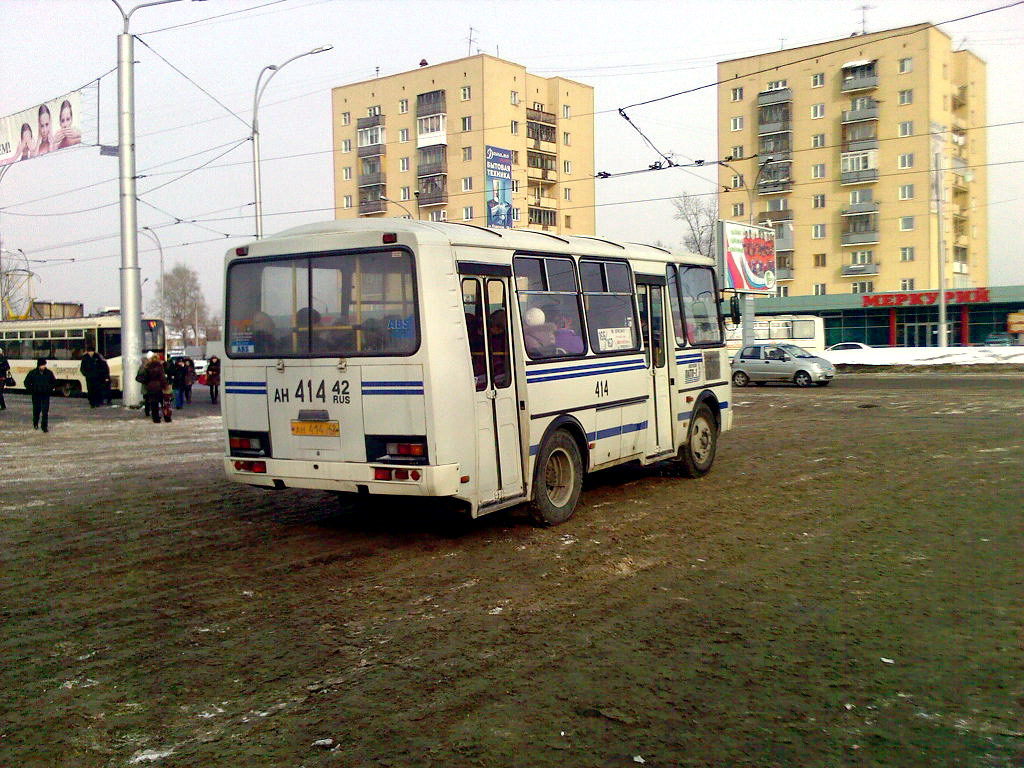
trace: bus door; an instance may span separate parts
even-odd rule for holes
[[[509,276],[464,276],[462,283],[462,293],[475,383],[474,418],[477,465],[475,473],[480,503],[484,505],[523,494],[523,480],[518,401],[513,362],[509,304],[510,291]]]
[[[660,284],[639,282],[646,276],[638,275],[637,296],[639,306],[646,361],[649,375],[648,404],[647,448],[646,453],[648,457],[669,452],[673,448],[672,419],[667,351],[664,277]]]

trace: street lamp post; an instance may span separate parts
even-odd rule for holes
[[[266,89],[273,77],[291,62],[304,57],[332,50],[333,45],[325,45],[294,56],[278,65],[267,65],[259,73],[254,91],[253,110],[251,129],[251,136],[253,144],[254,184],[256,238],[261,240],[263,231],[262,218],[262,205],[260,163],[260,149],[258,115],[259,103]],[[270,74],[262,84],[263,76],[268,70]]]
[[[382,201],[396,205],[406,212],[410,219],[414,218],[410,211],[401,203],[392,199],[388,198],[384,196],[381,196],[381,201]]]
[[[120,280],[123,372],[133,372],[140,366],[142,337],[141,320],[141,287],[138,263],[134,109],[134,61],[133,38],[129,31],[129,24],[132,14],[142,8],[170,3],[178,0],[153,0],[139,4],[126,13],[119,0],[112,0],[124,19],[123,33],[118,36],[118,101],[121,250]],[[122,381],[121,388],[124,405],[136,408],[141,402],[141,390]]]
[[[161,242],[156,233],[151,227],[146,226],[140,230],[152,237],[158,248],[159,254],[159,305],[161,318],[166,314],[166,310],[164,300],[164,255]]]

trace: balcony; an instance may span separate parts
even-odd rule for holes
[[[360,130],[384,125],[384,115],[374,115],[357,119],[357,130]]]
[[[877,75],[861,75],[846,77],[841,84],[841,92],[845,93],[864,90],[872,89],[878,86],[879,79]]]
[[[841,244],[844,246],[852,246],[874,244],[879,243],[879,234],[876,228],[876,230],[845,232],[841,233]]]
[[[870,150],[878,148],[879,144],[877,137],[862,139],[854,139],[844,142],[842,148],[842,152],[850,152]]]
[[[766,211],[758,214],[756,218],[760,221],[768,221],[774,223],[786,221],[791,221],[793,218],[793,212],[790,208],[783,210],[778,210]]]
[[[416,117],[424,117],[438,114],[442,114],[446,112],[446,102],[443,91],[438,91],[427,94],[421,94],[417,96]],[[424,96],[430,97],[425,99]]]
[[[446,161],[439,161],[441,162],[422,163],[417,166],[417,177],[433,176],[434,175],[446,174],[447,170],[447,166]]]
[[[372,201],[360,201],[359,206],[359,215],[365,215],[386,212],[387,202],[383,200],[374,200]]]
[[[358,148],[357,155],[360,158],[375,156],[382,156],[386,154],[386,145],[382,143],[364,146]]]
[[[861,170],[841,172],[841,184],[844,185],[869,183],[877,181],[878,177],[878,169],[867,169]]]
[[[538,151],[553,155],[557,154],[557,146],[555,142],[539,138],[530,138],[528,145],[529,149]]]
[[[542,111],[531,108],[526,108],[526,117],[528,121],[532,121],[554,125],[556,124],[556,115],[552,113]]]
[[[967,102],[967,86],[965,85],[957,88],[952,94],[952,106],[954,110],[959,110],[966,106]]]
[[[529,179],[543,180],[546,181],[553,182],[557,181],[557,171],[550,169],[545,169],[528,166],[527,169],[527,175]]]
[[[529,205],[544,207],[553,209],[558,207],[557,198],[540,195],[531,195],[529,198]]]
[[[757,106],[766,106],[781,103],[792,102],[792,92],[790,88],[786,88],[760,92],[757,97]]]
[[[774,194],[789,191],[792,187],[793,181],[787,178],[783,179],[777,179],[770,178],[766,179],[761,179],[758,183],[758,192],[761,194]]]
[[[794,251],[792,226],[784,225],[780,228],[782,231],[776,231],[775,246],[776,252]]]
[[[848,207],[840,210],[841,216],[848,216],[870,214],[876,213],[879,209],[879,203],[876,201],[865,201],[867,202],[853,203]]]
[[[420,192],[417,198],[417,206],[424,207],[447,204],[447,190],[440,190],[438,191]]]
[[[788,119],[785,120],[767,123],[762,123],[758,125],[758,135],[764,135],[791,131],[791,121]]]
[[[775,272],[776,280],[778,281],[789,280],[793,280],[793,269],[789,267],[778,267]]]
[[[871,262],[873,263],[844,265],[840,268],[842,277],[855,277],[877,275],[879,274],[879,263]]]
[[[386,172],[381,171],[370,173],[360,174],[358,180],[358,186],[361,187],[377,185],[382,185],[386,183]]]
[[[873,106],[850,110],[844,110],[842,113],[841,122],[844,124],[869,120],[878,120],[878,107],[875,105]]]

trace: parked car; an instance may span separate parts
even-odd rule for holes
[[[871,345],[866,344],[859,342],[841,342],[830,346],[825,349],[826,352],[841,351],[851,351],[865,349],[872,349]]]
[[[733,384],[738,387],[744,387],[751,382],[760,385],[770,381],[789,382],[801,387],[807,387],[812,385],[827,386],[835,376],[836,370],[832,363],[793,344],[755,344],[742,348],[731,362]]]

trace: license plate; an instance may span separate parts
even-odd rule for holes
[[[338,437],[340,433],[339,421],[291,421],[291,434],[299,436]]]

